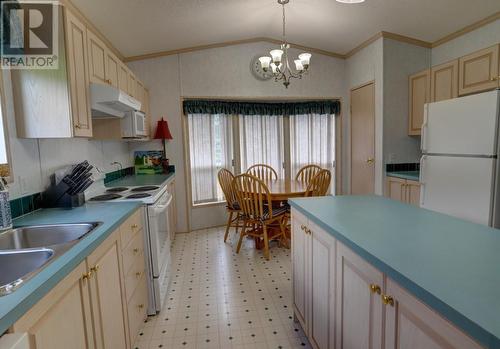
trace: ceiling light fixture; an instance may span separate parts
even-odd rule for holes
[[[283,80],[283,84],[287,89],[290,84],[290,80],[293,78],[297,78],[301,79],[303,75],[307,73],[310,63],[311,53],[302,53],[298,55],[298,59],[294,59],[295,67],[295,71],[291,67],[288,60],[288,50],[290,46],[286,39],[286,25],[285,6],[290,0],[277,0],[280,5],[282,5],[282,11],[283,15],[282,19],[283,23],[282,36],[282,43],[279,49],[270,50],[270,56],[264,56],[259,58],[260,63],[264,72],[266,72],[271,69],[276,82]]]
[[[365,1],[366,0],[336,0],[336,1],[341,3],[352,4],[361,3]]]

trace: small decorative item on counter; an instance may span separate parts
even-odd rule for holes
[[[134,155],[135,159],[134,161],[135,167],[135,173],[139,175],[144,174],[159,174],[163,173],[163,164],[162,166],[163,152],[161,151],[135,151]]]
[[[5,178],[1,177],[0,182],[0,230],[6,230],[12,228],[12,221],[10,204],[9,197],[9,193],[7,188],[7,184]]]
[[[162,164],[163,172],[164,174],[168,174],[169,172],[169,167],[170,167],[169,163],[169,159],[164,156],[162,160]]]

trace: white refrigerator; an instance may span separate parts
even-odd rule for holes
[[[447,214],[478,223],[500,228],[499,186],[498,149],[500,90],[489,92],[432,103],[425,105],[421,142],[422,156],[420,163],[421,196],[420,201],[421,207]]]

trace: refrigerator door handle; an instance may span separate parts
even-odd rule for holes
[[[428,119],[428,104],[426,104],[424,105],[424,109],[423,122],[421,132],[421,150],[422,152],[426,152],[427,148],[427,139]]]
[[[423,155],[420,160],[420,205],[421,207],[424,205],[425,197],[425,161],[427,157],[426,155]]]

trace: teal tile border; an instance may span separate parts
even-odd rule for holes
[[[41,200],[41,193],[34,193],[36,194],[29,195],[16,199],[10,200],[11,211],[11,215],[13,219],[28,213],[32,212],[41,208],[40,202]]]
[[[108,173],[105,174],[104,183],[106,184],[110,182],[124,177],[128,175],[132,175],[136,172],[134,167],[129,167],[127,168],[126,168],[115,171]]]

